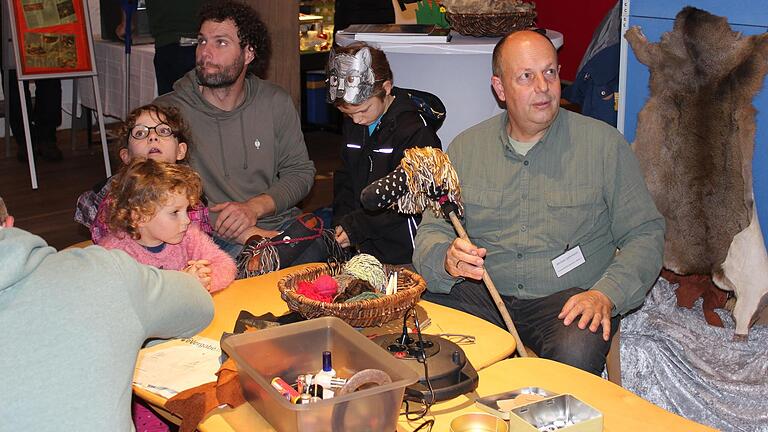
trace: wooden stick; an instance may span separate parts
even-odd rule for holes
[[[516,349],[520,357],[528,357],[527,353],[509,313],[496,287],[487,271],[484,270],[482,279],[496,306],[503,319],[508,330],[515,340],[516,344]],[[471,243],[470,239],[455,213],[452,210],[448,215],[454,228],[461,239]]]

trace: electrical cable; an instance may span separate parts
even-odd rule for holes
[[[425,428],[426,427],[425,431],[430,432],[432,429],[434,425],[434,419],[428,419],[415,429],[414,430],[413,432],[417,432]]]
[[[423,346],[425,346],[421,331],[420,323],[418,319],[416,311],[414,307],[410,307],[412,312],[419,342],[420,349],[417,357],[417,361],[424,364],[425,379],[429,392],[430,399],[426,402],[427,407],[426,410],[428,410],[435,402],[435,396],[433,387],[429,378],[428,366],[426,359],[426,353]]]
[[[407,322],[409,315],[413,315],[415,327],[420,349],[415,359],[424,366],[424,380],[429,391],[427,398],[421,397],[415,400],[404,398],[405,408],[405,412],[400,414],[406,416],[407,421],[416,421],[421,419],[426,416],[435,401],[435,396],[433,387],[430,380],[428,366],[424,349],[424,341],[422,336],[420,323],[414,307],[410,307],[404,316],[403,323],[403,330],[402,341],[408,338],[407,329]],[[410,406],[409,402],[420,402],[424,407],[418,411],[410,411]],[[417,428],[414,432],[423,428],[428,424],[430,432],[434,423],[434,419],[429,419]],[[410,416],[416,414],[413,418]]]

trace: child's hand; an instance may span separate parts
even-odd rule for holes
[[[210,272],[205,275],[197,274],[197,278],[201,284],[207,291],[211,291],[211,281]]]
[[[188,267],[194,267],[198,268],[203,267],[209,267],[210,265],[210,261],[208,260],[189,260],[188,263]]]
[[[183,269],[183,271],[197,278],[200,283],[208,290],[210,290],[211,279],[211,275],[210,260],[190,260],[187,267]]]
[[[351,246],[351,244],[348,236],[344,229],[340,225],[335,227],[335,238],[338,244],[343,248],[347,248]]]

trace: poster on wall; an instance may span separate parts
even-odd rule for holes
[[[93,52],[93,45],[89,17],[83,0],[5,0],[12,13],[11,32],[14,48],[17,71],[19,79],[90,76],[96,73]]]

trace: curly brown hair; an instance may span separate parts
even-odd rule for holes
[[[248,71],[264,79],[271,52],[271,40],[266,26],[261,20],[258,13],[249,5],[235,0],[214,0],[204,3],[199,13],[199,21],[200,27],[206,21],[223,22],[227,20],[232,20],[236,26],[241,48],[252,47],[256,58],[248,66]]]
[[[369,45],[364,42],[355,42],[346,46],[338,46],[333,49],[336,55],[342,54],[355,55],[363,48],[368,48],[371,55],[371,68],[373,72],[375,80],[370,98],[377,97],[381,99],[385,98],[386,92],[383,86],[385,81],[393,82],[393,73],[385,53],[381,50]],[[338,98],[332,103],[337,107],[344,107],[352,105],[343,100],[343,98]],[[330,64],[326,64],[326,76],[329,76],[329,69]]]
[[[173,131],[173,135],[179,142],[183,142],[187,144],[187,152],[184,158],[180,162],[186,162],[189,156],[191,145],[189,138],[190,134],[188,127],[180,112],[176,107],[170,106],[163,106],[152,104],[147,104],[132,110],[126,119],[120,126],[118,133],[121,140],[121,149],[128,148],[131,130],[136,126],[136,119],[145,113],[149,113],[151,117],[160,123],[164,123],[171,127]]]
[[[141,221],[154,216],[158,208],[168,203],[170,193],[183,193],[189,201],[190,206],[194,206],[199,202],[202,191],[202,184],[199,175],[189,166],[182,164],[160,162],[150,159],[138,159],[123,167],[111,181],[111,187],[108,197],[108,218],[107,223],[110,230],[115,233],[126,233],[135,240],[141,239],[138,229],[138,225]]]

